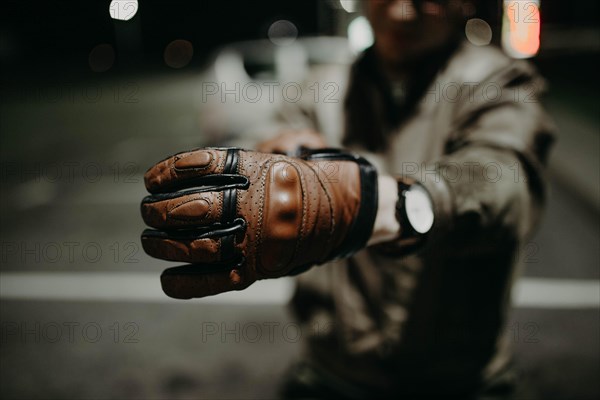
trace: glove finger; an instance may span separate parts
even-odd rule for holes
[[[182,299],[200,298],[234,290],[241,290],[246,288],[251,284],[244,280],[238,268],[231,267],[227,270],[211,270],[199,265],[185,265],[187,266],[176,267],[165,270],[161,276],[161,285],[164,293],[173,298]]]
[[[233,224],[215,224],[211,227],[200,230],[176,231],[167,232],[147,229],[143,232],[141,240],[144,251],[150,256],[169,261],[179,261],[193,263],[230,263],[241,258],[240,244],[230,253],[226,253],[224,258],[221,250],[225,243],[233,243],[235,234],[240,234],[240,242],[244,226],[240,220],[236,220]]]
[[[195,263],[208,263],[220,261],[219,246],[219,239],[212,239],[208,238],[185,241],[169,239],[161,239],[156,237],[146,236],[142,236],[142,245],[146,253],[151,256],[157,258],[170,261],[175,261]]]
[[[189,187],[199,178],[217,174],[232,173],[226,169],[231,169],[232,163],[230,159],[232,157],[233,149],[210,149],[199,149],[180,153],[170,157],[156,164],[145,173],[144,179],[147,190],[151,193],[163,193],[175,190],[181,188]]]
[[[144,221],[148,226],[159,229],[173,229],[213,224],[221,219],[223,196],[221,192],[197,192],[192,194],[169,198],[163,200],[158,196],[148,196],[142,201],[141,208],[142,217]]]

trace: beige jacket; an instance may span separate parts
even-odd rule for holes
[[[510,357],[508,342],[502,335],[520,250],[539,221],[544,199],[544,166],[551,143],[553,127],[538,101],[543,83],[529,63],[511,60],[494,47],[476,47],[463,43],[450,53],[441,56],[442,64],[423,65],[423,78],[428,85],[412,88],[387,82],[378,69],[374,55],[368,51],[352,66],[345,106],[344,144],[364,154],[377,165],[381,174],[408,175],[421,181],[432,195],[435,211],[435,223],[424,247],[414,255],[398,257],[375,248],[367,248],[350,259],[316,267],[299,276],[292,306],[308,337],[307,355],[312,361],[338,376],[370,387],[421,391],[423,385],[445,385],[449,390],[464,391],[492,376],[506,365]],[[319,129],[333,124],[319,120],[319,103],[316,110],[304,110],[303,115],[315,116],[313,127]],[[413,108],[409,106],[411,96],[416,97]]]

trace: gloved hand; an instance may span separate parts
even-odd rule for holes
[[[207,148],[177,154],[158,163],[145,173],[145,185],[151,195],[143,199],[141,209],[144,222],[154,228],[145,230],[142,235],[143,248],[151,256],[167,260],[188,262],[193,264],[167,269],[161,276],[162,287],[167,295],[177,298],[203,297],[227,291],[244,289],[257,280],[299,273],[312,266],[337,258],[346,257],[365,246],[371,234],[377,210],[377,175],[375,169],[364,158],[330,149],[307,152],[299,158],[228,148]]]

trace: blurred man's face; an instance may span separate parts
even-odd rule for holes
[[[375,47],[378,54],[386,64],[402,65],[445,45],[456,33],[462,13],[463,5],[462,1],[440,1],[382,0],[368,0],[366,11],[375,35]]]

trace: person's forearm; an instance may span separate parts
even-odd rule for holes
[[[384,242],[390,241],[395,239],[399,236],[400,230],[400,226],[395,215],[396,205],[398,198],[398,185],[396,180],[392,177],[388,175],[379,176],[378,183],[378,210],[374,226],[372,235],[367,245],[369,246]]]
[[[421,181],[430,194],[436,210],[434,227],[429,234],[437,249],[442,249],[446,255],[455,254],[464,254],[467,248],[472,255],[475,251],[486,251],[493,247],[499,247],[514,240],[523,240],[531,231],[537,222],[543,202],[543,177],[534,165],[525,165],[526,160],[525,156],[519,157],[514,151],[497,147],[473,144],[459,149],[426,166],[429,176]]]

